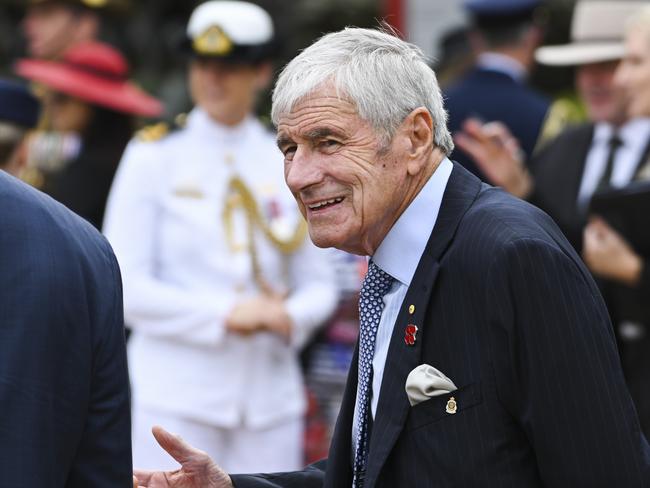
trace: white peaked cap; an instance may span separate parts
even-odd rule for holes
[[[274,34],[272,18],[263,8],[251,3],[240,1],[212,0],[199,5],[193,12],[187,25],[187,34],[190,39],[194,39],[202,34],[212,26],[217,26],[237,45],[257,45],[266,43],[272,40]]]

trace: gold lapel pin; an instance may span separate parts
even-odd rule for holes
[[[414,314],[415,310],[415,305],[411,304],[408,309],[409,314]]]
[[[455,414],[457,411],[457,404],[454,397],[451,397],[448,401],[446,405],[446,413],[451,414]]]

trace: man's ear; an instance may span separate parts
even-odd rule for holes
[[[433,148],[433,120],[428,110],[423,107],[419,107],[411,112],[406,118],[403,125],[410,143],[408,153],[407,171],[412,175],[418,174],[428,162],[431,153]]]

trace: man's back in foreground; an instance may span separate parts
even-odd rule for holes
[[[0,459],[0,487],[125,487],[131,485],[131,461],[128,377],[125,357],[121,285],[117,264],[108,244],[90,225],[51,199],[0,171],[0,278]]]

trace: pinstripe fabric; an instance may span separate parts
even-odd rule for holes
[[[486,185],[455,164],[435,226],[396,321],[388,354],[370,446],[365,487],[453,488],[561,488],[650,487],[650,450],[641,430],[622,375],[608,314],[596,286],[577,255],[549,217],[536,208]],[[294,486],[338,488],[350,487],[350,433],[356,386],[356,363],[354,359],[324,476],[312,468],[309,480],[293,485],[294,475],[275,476],[273,484],[234,484],[239,487],[270,486]],[[409,371],[425,362],[443,371],[459,387],[457,391],[410,407],[403,387]],[[421,327],[415,347],[404,346],[403,328],[409,320]],[[446,404],[452,395],[457,403],[457,414],[446,413]],[[415,304],[416,314],[408,316],[407,304]]]

